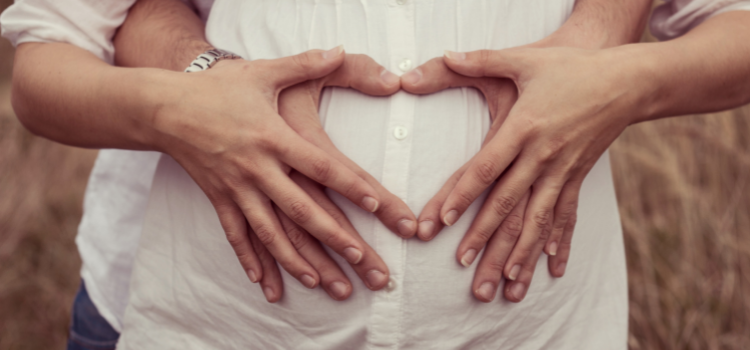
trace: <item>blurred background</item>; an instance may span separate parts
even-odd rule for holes
[[[629,273],[630,325],[628,344],[631,349],[750,349],[750,169],[750,105],[734,110],[715,114],[674,118],[632,126],[611,146],[612,164],[623,227]],[[0,350],[41,349],[64,349],[68,329],[70,306],[78,286],[80,262],[74,240],[81,213],[82,198],[87,178],[97,152],[64,146],[29,134],[16,120],[10,104],[10,82],[14,49],[5,39],[0,39]],[[0,12],[10,4],[11,0],[0,0]],[[587,253],[574,248],[574,255]],[[644,41],[654,40],[646,33]]]

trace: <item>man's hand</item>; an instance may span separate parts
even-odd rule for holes
[[[376,212],[380,203],[378,191],[340,162],[298,135],[277,113],[277,97],[283,89],[301,82],[322,77],[336,70],[345,61],[341,47],[328,51],[314,50],[295,56],[272,60],[258,60],[250,62],[242,60],[223,61],[207,71],[176,76],[169,87],[176,90],[152,121],[159,134],[152,142],[158,149],[174,157],[186,170],[206,194],[214,206],[227,236],[249,278],[255,282],[263,278],[261,264],[253,251],[247,228],[247,223],[261,242],[286,271],[310,288],[316,286],[320,278],[314,268],[300,256],[286,235],[273,207],[272,202],[294,222],[353,264],[385,266],[381,259],[362,242],[341,228],[334,219],[288,176],[292,169],[341,194],[369,212]]]
[[[370,95],[383,96],[395,93],[400,87],[399,78],[386,70],[366,55],[346,55],[344,62],[337,70],[321,78],[301,83],[284,90],[279,97],[279,113],[289,125],[304,138],[341,162],[374,187],[380,196],[381,204],[375,213],[386,226],[408,238],[414,234],[416,223],[412,213],[403,201],[388,191],[369,174],[340,152],[331,141],[321,126],[318,110],[322,89],[328,86],[351,88]],[[276,210],[289,239],[304,259],[319,272],[322,286],[333,299],[340,300],[345,299],[351,292],[351,283],[339,267],[322,248],[320,242],[291,220],[283,212]],[[362,243],[366,250],[365,254],[377,256],[370,246],[365,243],[341,210],[326,196],[323,187],[301,174],[294,172],[292,176],[293,180],[310,195],[312,199],[331,215],[343,229]],[[379,259],[370,261],[352,265],[353,269],[370,289],[379,289],[388,282],[387,266]],[[262,259],[271,261],[263,266],[269,267],[261,284],[264,290],[282,290],[282,285],[278,269],[274,269],[273,258],[261,251]]]

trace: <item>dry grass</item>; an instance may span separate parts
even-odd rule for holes
[[[630,307],[630,349],[750,349],[750,136],[750,105],[736,110],[712,115],[676,118],[629,127],[612,148],[613,166],[625,236],[629,273]],[[81,213],[82,193],[96,152],[62,146],[31,135],[17,122],[10,109],[8,80],[12,48],[4,40],[0,44],[0,350],[33,349],[62,349],[66,338],[70,304],[77,287],[80,262],[73,241]]]

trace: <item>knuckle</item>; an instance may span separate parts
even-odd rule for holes
[[[479,53],[478,60],[480,71],[483,76],[485,72],[485,68],[490,64],[492,56],[492,51],[488,50],[480,50]]]
[[[546,210],[544,211],[540,211],[535,213],[532,218],[533,223],[539,228],[545,229],[548,224],[549,224],[550,220],[550,212]]]
[[[479,239],[482,243],[484,243],[488,242],[493,235],[495,230],[491,229],[483,228],[479,228],[474,231],[474,233],[475,237]]]
[[[332,167],[331,161],[327,159],[316,159],[312,164],[312,170],[315,177],[318,182],[326,182],[330,179],[331,175]]]
[[[294,226],[286,230],[287,236],[292,244],[298,251],[303,249],[309,242],[308,238],[307,233],[298,227]]]
[[[540,151],[539,156],[541,160],[546,161],[553,160],[560,156],[564,148],[566,141],[562,139],[558,138],[551,138],[553,139],[546,140],[544,145]]]
[[[277,238],[274,230],[267,226],[261,226],[254,230],[257,237],[261,244],[265,246],[269,246],[273,244]]]
[[[299,223],[304,223],[310,220],[311,216],[311,209],[308,204],[298,201],[294,201],[289,207],[289,216],[294,222]]]
[[[491,203],[493,209],[498,216],[503,217],[507,217],[517,205],[517,201],[513,197],[507,196],[500,196],[493,199]]]
[[[539,241],[546,242],[549,238],[551,235],[551,227],[548,225],[541,231],[539,237]]]
[[[232,248],[236,250],[242,247],[245,242],[245,239],[241,234],[234,231],[228,231],[225,233],[227,241],[231,244]]]
[[[510,243],[516,242],[520,236],[522,231],[523,225],[523,219],[520,215],[512,214],[506,218],[500,228],[501,232],[501,237],[505,240]]]
[[[502,275],[503,270],[504,271],[507,260],[507,257],[496,257],[494,256],[489,258],[484,265],[487,269],[498,274],[498,275]]]
[[[459,204],[464,208],[468,207],[472,204],[475,199],[472,195],[472,194],[466,191],[461,191],[457,193],[458,199]]]
[[[487,159],[478,164],[476,170],[476,175],[478,180],[484,185],[488,185],[495,181],[497,175],[495,171],[496,165],[494,161],[490,159]]]
[[[307,72],[308,71],[312,68],[313,68],[313,60],[310,52],[306,52],[301,54],[293,56],[292,55],[292,59],[293,63],[301,69]]]
[[[334,231],[330,232],[326,232],[322,238],[321,242],[327,246],[332,248],[337,247],[342,247],[346,244],[346,240],[343,235],[337,232]]]

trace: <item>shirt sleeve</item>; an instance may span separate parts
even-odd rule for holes
[[[135,0],[16,0],[14,4],[7,8],[0,17],[1,34],[15,46],[27,42],[61,42],[75,45],[91,52],[103,60],[111,64],[114,56],[114,48],[112,40],[116,30],[125,20],[129,8],[134,4]]]
[[[726,12],[736,10],[750,10],[750,0],[667,0],[665,3],[655,8],[650,21],[650,29],[652,34],[657,38],[661,40],[667,40],[675,38],[684,34],[707,19],[715,15]]]

